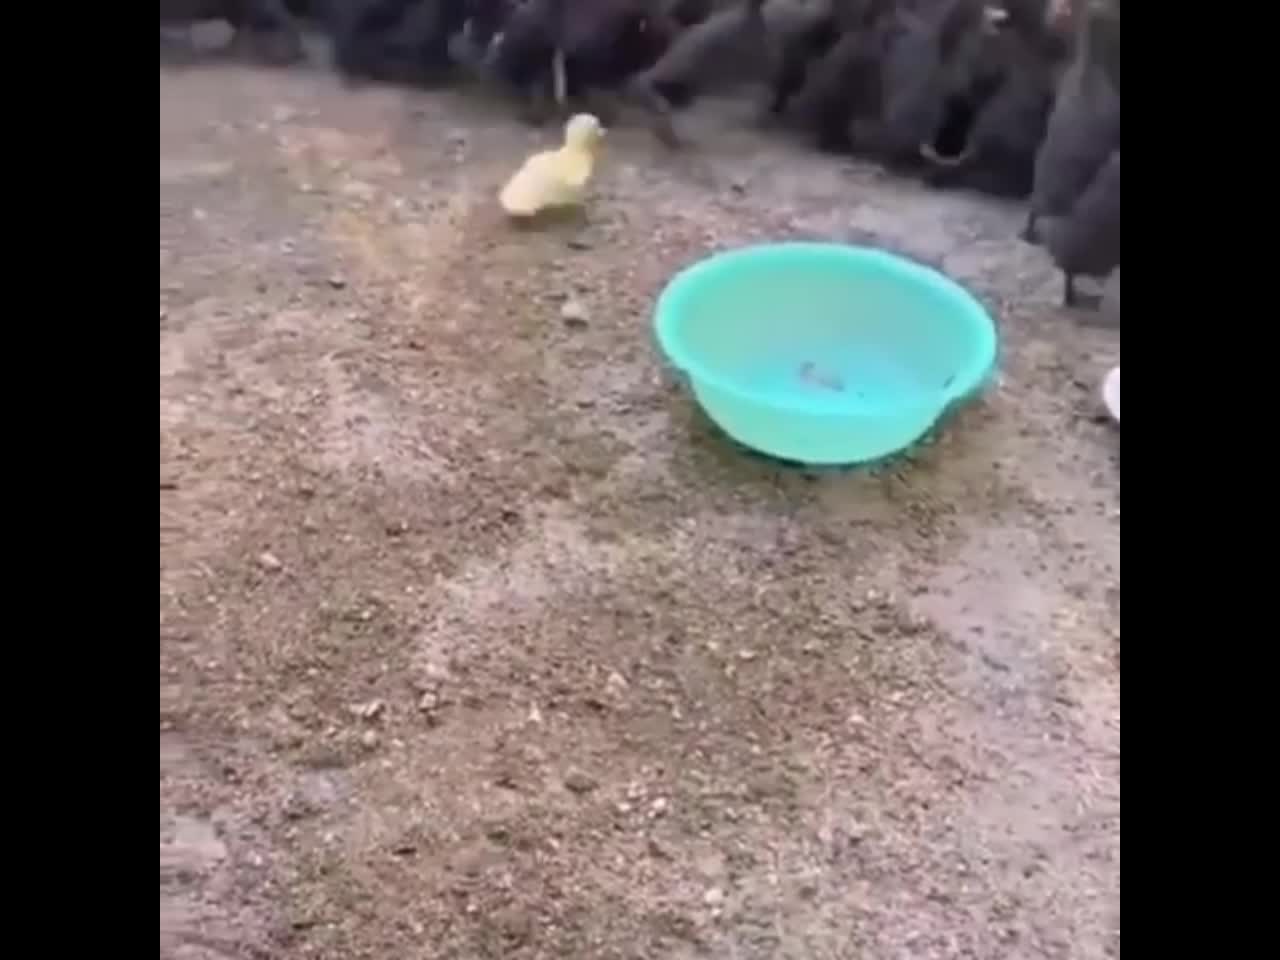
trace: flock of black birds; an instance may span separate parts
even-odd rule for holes
[[[941,188],[965,188],[1030,202],[1023,240],[1044,245],[1064,275],[1064,303],[1077,304],[1076,276],[1106,278],[1118,271],[1120,256],[1120,0],[161,0],[162,54],[166,47],[164,28],[221,18],[233,27],[233,48],[275,63],[304,58],[303,31],[316,24],[331,40],[334,67],[351,80],[433,87],[471,76],[502,87],[524,104],[526,117],[539,120],[579,102],[609,123],[624,101],[641,107],[660,139],[673,148],[682,144],[672,117],[699,95],[752,86],[761,91],[761,119],[811,137],[819,149],[862,156]]]

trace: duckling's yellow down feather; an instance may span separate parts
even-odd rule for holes
[[[595,154],[604,131],[597,119],[589,114],[581,114],[572,118],[567,125],[564,145],[557,150],[541,152],[529,157],[503,188],[499,196],[500,203],[510,216],[527,217],[546,209],[575,205],[581,202],[595,165]]]

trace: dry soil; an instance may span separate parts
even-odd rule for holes
[[[1119,430],[1100,416],[1099,382],[1119,353],[1119,337],[1058,309],[1059,283],[1041,251],[1017,242],[1021,211],[975,197],[937,194],[754,130],[746,104],[700,108],[695,150],[671,156],[638,129],[614,132],[585,221],[514,231],[496,212],[495,191],[524,155],[555,140],[474,94],[349,89],[325,72],[201,68],[160,73],[160,957],[215,958],[895,960],[1107,957],[1119,955]],[[990,394],[913,455],[874,471],[808,474],[742,454],[711,429],[658,362],[648,328],[654,295],[676,269],[718,248],[787,237],[870,240],[942,266],[990,303],[1003,331],[1002,377]]]

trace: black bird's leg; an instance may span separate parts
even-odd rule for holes
[[[1032,244],[1037,244],[1041,241],[1036,228],[1037,216],[1034,211],[1029,211],[1024,228],[1020,234],[1020,238],[1025,242]]]
[[[1068,273],[1064,273],[1064,288],[1063,305],[1068,308],[1077,309],[1097,309],[1101,303],[1101,296],[1097,294],[1083,293],[1077,290],[1075,284],[1075,275]]]

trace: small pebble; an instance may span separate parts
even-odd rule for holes
[[[598,782],[587,774],[579,770],[571,770],[564,779],[564,783],[567,789],[578,794],[584,794],[593,790],[598,786]]]
[[[277,572],[283,569],[283,564],[275,555],[268,551],[259,555],[258,560],[259,565],[265,570],[269,572]]]
[[[430,712],[436,710],[439,705],[439,699],[438,695],[432,692],[427,692],[423,694],[418,703],[418,710],[425,712]]]
[[[659,817],[665,814],[668,808],[668,802],[665,798],[659,797],[651,802],[650,813],[652,817]]]
[[[328,281],[331,287],[335,289],[342,289],[346,286],[347,282],[344,278],[338,275],[332,275]]]
[[[587,316],[585,308],[579,300],[569,299],[562,306],[560,311],[561,317],[567,326],[580,328],[587,326]]]
[[[703,903],[709,907],[715,907],[720,905],[724,902],[725,894],[721,888],[713,887],[706,890],[703,896]]]
[[[379,743],[379,737],[376,731],[370,730],[366,730],[362,735],[360,739],[361,744],[367,749],[373,749],[377,747]]]
[[[442,682],[448,679],[450,675],[447,667],[435,661],[431,661],[426,664],[423,671],[427,679],[437,683]]]
[[[317,812],[317,807],[305,794],[295,791],[289,795],[284,804],[283,809],[284,816],[291,820],[298,820],[312,815]]]
[[[606,688],[610,693],[619,694],[627,688],[628,684],[626,680],[621,674],[616,671],[612,671],[609,676],[606,682]]]

